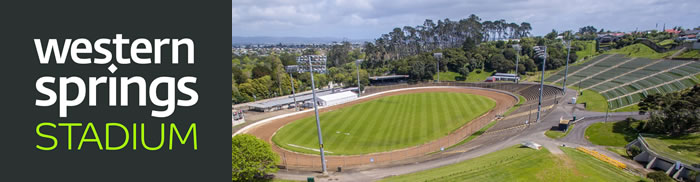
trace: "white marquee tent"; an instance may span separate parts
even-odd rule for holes
[[[349,91],[345,91],[347,92],[343,92],[337,93],[321,96],[318,97],[318,101],[321,106],[329,106],[336,105],[348,102],[357,99],[358,97],[356,93]]]

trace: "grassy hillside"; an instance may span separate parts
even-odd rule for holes
[[[670,51],[663,53],[659,53],[655,51],[647,46],[639,43],[624,47],[620,49],[614,49],[606,52],[606,54],[622,54],[627,56],[628,57],[640,57],[654,59],[661,59],[669,56],[676,52],[674,51]]]
[[[687,51],[677,56],[676,58],[700,58],[700,50],[691,50]]]
[[[487,181],[601,181],[636,181],[645,180],[640,177],[632,175],[609,164],[601,161],[589,155],[574,149],[565,147],[561,148],[565,154],[561,155],[555,155],[550,153],[547,149],[535,150],[528,148],[523,148],[518,145],[485,155],[480,157],[441,167],[415,173],[387,178],[381,181],[478,181],[482,182]]]
[[[575,52],[577,56],[579,59],[584,58],[587,56],[593,56],[596,54],[595,45],[595,41],[593,40],[589,40],[591,41],[574,41],[573,45],[583,45],[584,50],[580,50]]]
[[[442,81],[463,81],[464,79],[462,75],[456,72],[446,71],[448,72],[441,72],[439,73],[441,82]],[[434,75],[433,76],[433,80],[437,80],[437,74],[436,74]]]
[[[389,96],[320,114],[320,119],[323,131],[325,149],[329,155],[347,155],[371,153],[389,151],[419,145],[439,138],[444,136],[490,110],[495,106],[496,102],[487,97],[470,94],[446,92],[427,92]],[[318,141],[316,132],[315,117],[311,116],[291,123],[283,127],[273,136],[272,141],[279,146],[293,151],[305,153],[316,153]]]

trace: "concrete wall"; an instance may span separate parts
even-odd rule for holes
[[[638,146],[642,151],[641,153],[633,157],[633,160],[646,165],[644,166],[648,169],[656,169],[667,173],[667,174],[675,179],[686,178],[684,179],[689,179],[689,175],[691,170],[696,171],[700,171],[700,170],[694,167],[689,164],[683,164],[679,170],[675,169],[675,165],[676,161],[666,157],[659,155],[650,149],[643,138],[644,137],[638,136],[638,138],[626,145],[625,149],[629,149],[632,146]]]

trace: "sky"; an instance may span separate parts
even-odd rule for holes
[[[554,29],[559,31],[570,30],[578,31],[580,27],[591,25],[599,29],[628,32],[637,30],[661,29],[665,23],[667,29],[676,26],[691,28],[700,26],[700,0],[562,0],[558,1],[534,0],[511,1],[505,0],[351,0],[232,0],[232,36],[309,37],[332,37],[352,39],[375,39],[397,27],[421,25],[426,18],[436,20],[448,18],[453,21],[465,18],[472,14],[479,16],[482,21],[504,19],[508,22],[530,22],[533,28],[533,35],[543,35]]]

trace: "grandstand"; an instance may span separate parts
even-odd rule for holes
[[[694,75],[700,74],[700,62],[692,61],[664,60],[653,60],[645,58],[630,58],[617,54],[611,54],[609,55],[601,55],[588,62],[575,66],[569,67],[569,76],[567,80],[567,86],[577,86],[584,90],[589,89],[598,92],[606,98],[611,109],[616,109],[636,104],[648,95],[656,93],[667,93],[674,92],[694,86],[700,82]],[[560,85],[563,84],[564,71],[561,71],[544,80]]]

